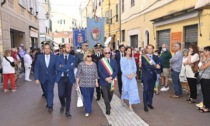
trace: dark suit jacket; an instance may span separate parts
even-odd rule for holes
[[[56,64],[57,56],[56,56],[52,54],[50,54],[50,62],[48,68],[47,67],[45,61],[45,55],[43,54],[39,54],[41,55],[38,55],[35,63],[34,70],[34,74],[35,80],[39,80],[41,83],[45,83],[46,80],[48,80],[52,83],[55,83],[56,71]]]
[[[142,80],[148,80],[152,79],[156,80],[157,72],[158,69],[156,69],[156,66],[152,65],[149,64],[143,56],[141,62],[142,60]],[[160,64],[159,57],[155,55],[151,56],[153,57],[153,59],[156,63],[157,64],[161,65]]]
[[[67,62],[67,65],[65,65],[64,54],[62,54],[58,56],[56,64],[57,75],[56,78],[56,82],[59,82],[62,74],[64,72],[68,72],[68,77],[71,84],[75,83],[76,82],[75,79],[74,71],[75,65],[75,56],[73,56],[70,54],[69,54]],[[63,67],[60,67],[60,63],[62,66]]]
[[[120,61],[121,59],[120,52],[117,52],[115,56],[115,59],[117,63],[119,74],[121,73]]]
[[[98,70],[100,78],[100,85],[102,86],[106,86],[111,85],[105,80],[107,77],[111,77],[110,76],[107,71],[105,67],[103,65],[101,61],[102,60],[99,60],[98,65]],[[110,63],[113,70],[113,74],[111,75],[113,79],[117,76],[118,72],[118,67],[115,59],[110,58]]]
[[[78,66],[80,62],[84,61],[83,60],[84,54],[80,52],[78,53],[76,53],[75,56],[77,57],[77,61],[76,66]]]
[[[101,54],[99,58],[97,55],[98,54],[96,54],[92,55],[92,57],[93,62],[95,62],[98,67],[98,61],[105,56],[103,55],[105,54]]]

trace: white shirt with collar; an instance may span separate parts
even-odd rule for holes
[[[45,63],[47,67],[49,66],[50,62],[50,54],[48,55],[45,54]]]

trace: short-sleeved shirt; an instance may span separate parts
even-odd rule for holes
[[[79,83],[80,87],[94,87],[96,82],[96,79],[99,79],[98,75],[97,68],[96,64],[94,63],[91,65],[87,65],[83,60],[79,65],[77,71],[76,78],[79,78]]]
[[[170,68],[170,62],[169,61],[172,57],[171,53],[168,51],[163,51],[161,55],[162,64],[161,64],[163,68]]]

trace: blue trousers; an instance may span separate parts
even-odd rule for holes
[[[92,103],[94,92],[94,87],[80,87],[81,92],[83,96],[83,100],[86,113],[92,113]]]
[[[172,71],[172,76],[171,74],[172,78],[173,85],[174,87],[175,95],[178,96],[182,95],[182,87],[180,82],[179,75],[181,73],[174,71]]]
[[[43,88],[46,100],[47,104],[47,107],[53,107],[53,103],[54,93],[54,85],[55,83],[49,80],[46,80],[45,83],[43,83],[41,84]]]
[[[154,93],[154,89],[156,80],[155,76],[154,78],[150,78],[149,80],[147,79],[148,80],[143,80],[143,83],[144,87],[142,88],[144,88],[143,92],[143,96],[144,106],[147,107],[148,105],[152,105],[152,101]]]
[[[61,106],[65,107],[64,106],[66,107],[66,112],[70,112],[71,97],[72,87],[73,84],[71,84],[68,77],[61,77],[61,78],[58,84],[58,92],[59,98],[61,105]]]

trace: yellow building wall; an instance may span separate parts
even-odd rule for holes
[[[156,31],[162,30],[169,29],[173,32],[183,32],[184,28],[184,26],[186,26],[199,23],[198,17],[186,20],[173,23],[158,27],[153,26],[153,24],[151,20],[176,12],[193,7],[194,7],[197,1],[198,0],[177,0],[166,4],[166,5],[145,14],[137,17],[133,19],[122,23],[122,30],[125,30],[125,39],[124,44],[131,44],[127,42],[129,41],[128,32],[130,30],[136,29],[140,31],[140,34],[139,47],[143,47],[147,44],[144,43],[145,39],[145,31],[148,30],[150,34],[150,44],[152,44],[156,46]],[[210,45],[210,10],[204,10],[201,15],[201,25],[202,37],[198,37],[198,46],[203,46]],[[124,18],[122,15],[122,19],[129,16],[129,15],[124,16]],[[130,10],[126,10],[125,9],[125,14],[126,12]],[[183,34],[182,39],[184,36]]]
[[[120,9],[119,4],[119,0],[107,0],[103,2],[102,5],[102,9],[103,17],[107,16],[106,15],[107,10],[108,12],[108,19],[111,19],[112,17],[112,24],[107,24],[105,21],[104,28],[105,37],[106,39],[111,36],[115,36],[113,40],[114,43],[115,41],[114,45],[115,43],[115,49],[118,48],[118,40],[120,40],[120,34],[119,32],[120,22],[119,18],[120,20],[120,14],[119,7]],[[118,22],[116,22],[116,6],[118,3]],[[110,11],[111,9],[112,11],[112,16],[111,18]]]

